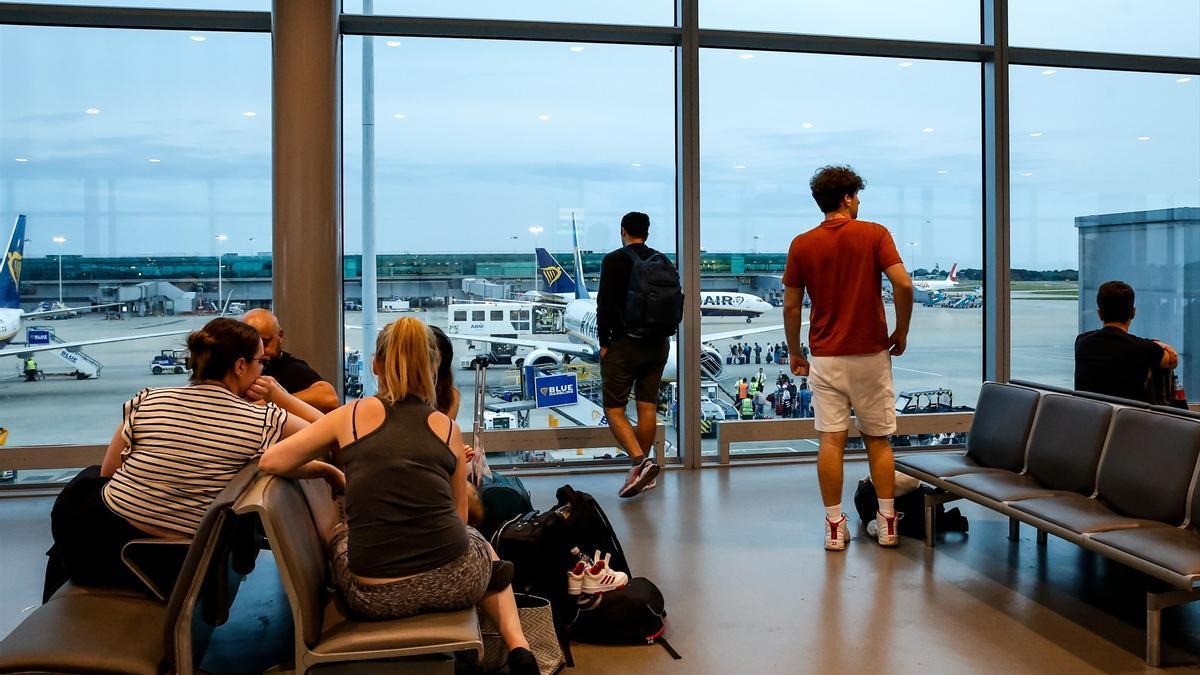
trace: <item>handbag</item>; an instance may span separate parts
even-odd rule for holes
[[[538,596],[519,593],[514,593],[523,634],[530,645],[530,650],[536,658],[541,675],[554,675],[562,670],[566,664],[560,641],[555,627],[553,613],[549,600]],[[481,635],[484,647],[484,655],[480,665],[486,672],[498,671],[506,665],[509,651],[496,625],[480,610]]]

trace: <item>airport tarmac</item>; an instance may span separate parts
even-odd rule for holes
[[[0,426],[9,429],[8,445],[106,444],[120,419],[122,403],[146,386],[175,386],[185,384],[187,375],[151,375],[150,359],[164,349],[182,349],[185,339],[181,336],[98,345],[84,350],[104,365],[99,379],[79,380],[66,376],[68,365],[43,352],[37,360],[48,378],[31,384],[21,380],[19,358],[0,358]],[[983,310],[975,309],[928,308],[916,306],[906,353],[893,362],[896,391],[945,387],[953,391],[955,405],[973,406],[981,384]],[[1013,376],[1058,385],[1070,385],[1073,371],[1072,352],[1077,326],[1077,303],[1068,299],[1044,299],[1015,292],[1013,304]],[[60,338],[71,340],[201,327],[211,316],[132,317],[122,321],[105,321],[99,316],[87,315],[65,320],[34,323],[53,327]],[[535,410],[530,415],[530,428],[545,428],[553,415],[558,426],[601,423],[597,407],[588,403],[555,411]],[[474,373],[468,370],[456,370],[455,378],[464,400],[458,421],[468,428],[473,415]],[[783,340],[781,308],[753,320],[749,327],[780,325],[780,330],[747,336],[744,341],[766,345]],[[723,378],[727,389],[738,377],[750,377],[761,367],[770,385],[783,367],[767,363],[726,366]],[[701,325],[705,333],[726,332],[748,326],[742,318],[705,318]],[[516,385],[515,369],[499,367],[489,370],[489,388]],[[588,449],[581,456],[574,451],[553,452],[553,460],[587,460],[613,450]],[[810,442],[759,444],[780,451],[804,451],[814,449]],[[444,324],[445,309],[415,314],[423,320]],[[354,350],[361,344],[360,331],[347,330],[347,348]],[[361,325],[361,312],[346,312],[347,325]],[[733,339],[713,344],[724,358]],[[381,324],[405,315],[380,313]],[[715,452],[715,441],[706,440],[703,452]],[[748,444],[741,451],[753,451],[755,446]],[[674,439],[674,429],[668,429],[668,439]]]

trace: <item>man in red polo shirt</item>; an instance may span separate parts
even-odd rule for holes
[[[825,549],[842,551],[850,535],[841,509],[843,478],[842,462],[852,408],[869,454],[870,471],[879,499],[877,518],[879,545],[898,546],[897,520],[894,508],[894,463],[888,436],[896,430],[891,358],[904,353],[913,304],[913,285],[889,233],[881,224],[857,220],[863,180],[848,166],[828,166],[818,170],[810,182],[811,193],[826,218],[818,227],[796,237],[791,243],[783,279],[785,332],[790,354],[790,369],[796,376],[808,376],[820,441],[818,475],[826,512]],[[881,275],[886,275],[892,284],[897,327],[889,336],[883,303]],[[805,290],[811,300],[809,339],[812,357],[811,365],[799,348]]]

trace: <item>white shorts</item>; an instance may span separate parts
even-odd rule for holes
[[[857,419],[858,430],[864,435],[882,437],[894,433],[896,428],[895,398],[892,379],[891,358],[888,349],[874,354],[839,356],[811,357],[809,383],[812,392],[816,431],[837,432],[848,430],[852,407]]]

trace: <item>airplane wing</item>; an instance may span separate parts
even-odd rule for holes
[[[56,309],[34,312],[22,312],[21,317],[24,319],[41,317],[51,315],[73,312],[82,312],[105,307],[115,306],[123,303],[108,303],[103,304],[73,307],[65,307]]]
[[[594,349],[586,345],[568,342],[542,341],[513,338],[503,338],[483,336],[448,335],[452,339],[489,344],[501,344],[538,349],[544,349],[567,355],[589,358],[595,358],[598,354]]]
[[[747,335],[778,331],[782,331],[785,327],[781,324],[776,325],[748,327],[732,331],[728,331],[719,333],[705,334],[701,335],[701,342],[706,343],[730,339],[739,339]],[[809,321],[804,321],[801,325],[807,325]]]
[[[190,329],[147,334],[129,335],[118,337],[68,342],[62,342],[36,345],[10,346],[0,352],[0,357],[20,355],[24,355],[37,352],[66,350],[73,351],[83,347],[102,344],[165,337],[190,333]]]

